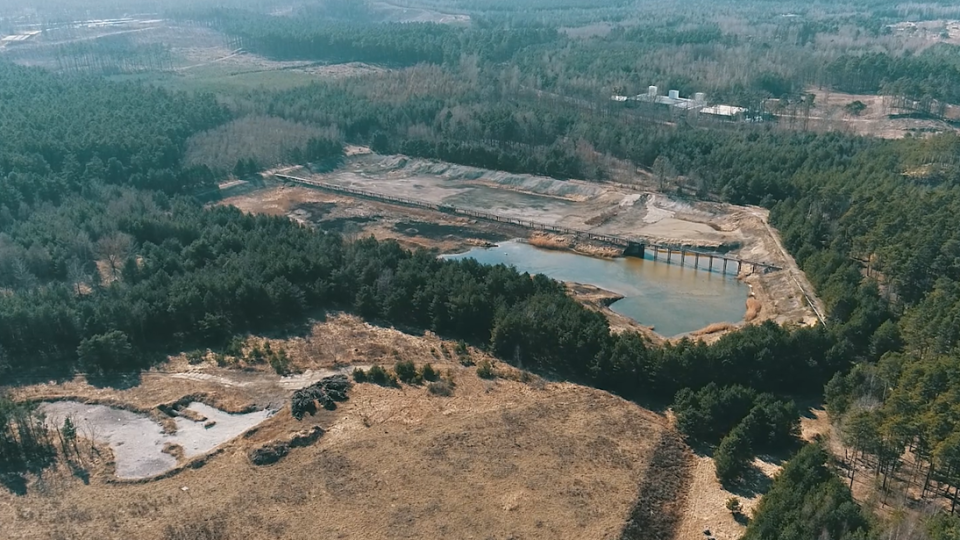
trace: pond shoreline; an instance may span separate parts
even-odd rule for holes
[[[656,261],[650,258],[597,256],[556,246],[546,249],[519,239],[501,243],[493,247],[475,248],[465,253],[441,256],[449,260],[473,258],[484,264],[505,264],[513,266],[522,272],[541,273],[562,282],[588,285],[610,293],[602,299],[591,298],[589,302],[600,302],[613,313],[629,318],[666,340],[694,335],[699,331],[719,325],[735,327],[745,323],[750,288],[733,274],[723,275],[714,271]]]

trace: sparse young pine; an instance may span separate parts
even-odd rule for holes
[[[407,384],[418,384],[420,381],[420,375],[413,361],[408,360],[404,361],[400,361],[395,364],[394,370],[399,380]]]
[[[360,383],[364,383],[368,381],[368,377],[366,372],[360,368],[355,368],[352,373],[352,376],[355,382]]]
[[[483,360],[477,367],[477,374],[480,378],[487,379],[492,379],[496,377],[496,373],[491,362],[488,360]]]
[[[61,432],[65,440],[69,441],[73,441],[76,437],[77,431],[76,427],[72,420],[68,417],[64,421]]]
[[[426,363],[421,370],[421,378],[426,381],[431,382],[437,381],[439,377],[439,373],[433,368],[431,364]]]
[[[382,386],[397,386],[397,377],[379,365],[373,365],[367,372],[367,377],[370,382]]]
[[[203,362],[205,358],[205,354],[199,350],[194,350],[186,353],[186,359],[190,365],[195,365],[199,364]]]
[[[726,487],[733,485],[740,481],[748,469],[753,458],[752,451],[748,434],[738,426],[722,440],[714,455],[714,459],[717,479]]]

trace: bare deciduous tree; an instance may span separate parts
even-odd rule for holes
[[[97,250],[100,257],[107,262],[111,270],[113,277],[117,277],[120,268],[125,261],[133,252],[134,242],[133,238],[129,235],[118,232],[102,238],[97,242]]]

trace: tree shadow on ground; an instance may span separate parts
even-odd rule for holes
[[[735,495],[744,498],[752,498],[766,493],[772,485],[772,479],[765,474],[756,466],[750,465],[740,481],[736,485],[723,486],[729,491]]]
[[[65,364],[59,365],[53,367],[45,366],[40,369],[34,369],[27,367],[22,368],[18,365],[17,369],[0,374],[0,386],[15,387],[52,382],[61,383],[71,380],[76,373]]]
[[[0,473],[0,484],[12,493],[18,496],[25,496],[27,493],[27,480],[25,476],[19,473],[8,472],[6,473]]]
[[[82,467],[76,464],[72,463],[70,465],[73,476],[79,479],[86,485],[90,485],[90,476],[89,471]]]
[[[142,380],[142,372],[139,368],[135,370],[125,371],[95,372],[85,374],[88,383],[96,388],[101,389],[108,388],[118,390],[127,390],[139,386]]]

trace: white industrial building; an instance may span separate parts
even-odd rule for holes
[[[718,105],[708,106],[705,93],[699,92],[694,94],[693,98],[681,98],[678,90],[669,90],[667,95],[660,95],[658,86],[649,86],[647,93],[634,96],[613,95],[610,100],[617,102],[634,102],[651,103],[671,107],[683,111],[692,111],[721,119],[735,120],[742,119],[747,111],[745,108],[727,105]]]

